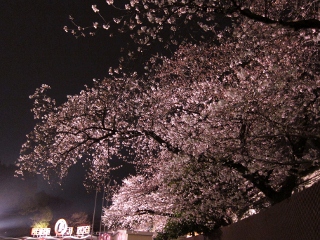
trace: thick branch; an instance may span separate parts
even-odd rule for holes
[[[254,186],[264,193],[267,198],[270,199],[273,204],[276,203],[280,202],[289,197],[290,197],[293,190],[296,185],[297,176],[295,175],[289,175],[285,180],[280,190],[279,191],[275,191],[272,187],[268,185],[269,180],[268,180],[270,176],[265,176],[267,177],[261,176],[258,172],[250,173],[250,172],[248,168],[239,163],[235,163],[235,162],[231,160],[227,160],[224,164],[224,165],[234,169],[244,178],[251,182]],[[273,172],[269,170],[270,174]]]
[[[246,17],[247,17],[253,20],[267,24],[278,24],[287,27],[295,29],[295,30],[313,28],[320,29],[320,21],[316,19],[310,19],[295,21],[290,21],[276,20],[263,16],[254,13],[247,8],[242,8],[237,4],[235,0],[232,0],[232,2],[239,13]]]
[[[171,152],[176,154],[181,152],[181,149],[177,148],[179,147],[174,147],[173,145],[166,141],[158,135],[152,131],[144,131],[145,135],[150,137],[152,138],[156,141],[161,145],[163,145]]]
[[[243,177],[248,180],[257,188],[266,195],[269,199],[273,201],[274,197],[274,196],[278,193],[274,190],[269,186],[265,184],[265,179],[256,172],[250,174],[250,172],[248,168],[239,163],[236,163],[231,160],[227,160],[224,164],[224,165],[234,169],[240,173],[242,177]]]
[[[153,210],[148,209],[140,210],[139,209],[136,211],[137,215],[143,215],[145,214],[156,215],[160,216],[173,217],[174,215],[170,213],[157,212]]]

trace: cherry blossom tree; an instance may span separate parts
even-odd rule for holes
[[[134,158],[141,176],[127,180],[114,199],[114,205],[106,213],[116,216],[128,216],[122,224],[128,226],[153,216],[177,216],[181,219],[188,220],[211,229],[228,224],[240,217],[249,208],[259,209],[281,201],[291,195],[293,191],[304,184],[305,178],[319,170],[319,93],[320,89],[317,40],[320,34],[312,28],[294,32],[289,29],[256,22],[235,30],[233,38],[218,45],[203,44],[182,46],[172,59],[163,58],[164,65],[156,71],[148,83],[139,78],[110,78],[95,82],[93,88],[87,88],[78,95],[68,97],[68,101],[59,107],[46,93],[48,86],[44,85],[31,96],[35,101],[33,111],[39,121],[23,146],[19,162],[20,169],[37,172],[47,176],[54,170],[61,178],[66,175],[70,166],[83,159],[91,166],[88,177],[98,183],[110,172],[109,161],[113,156],[125,159]],[[123,148],[129,150],[124,155]]]
[[[161,231],[166,222],[186,226],[188,230],[207,232],[241,219],[251,209],[259,210],[288,198],[293,192],[305,187],[312,177],[319,175],[320,136],[319,97],[320,93],[319,68],[319,19],[315,16],[316,2],[304,1],[295,4],[285,1],[274,1],[268,5],[266,1],[229,1],[227,5],[221,1],[134,1],[125,9],[131,14],[135,11],[133,31],[142,30],[137,20],[147,18],[149,13],[154,13],[153,18],[159,18],[157,8],[164,18],[172,15],[176,21],[152,20],[144,31],[146,37],[153,25],[177,27],[177,33],[190,23],[177,23],[187,18],[189,10],[193,18],[204,19],[219,13],[231,18],[233,23],[226,33],[217,36],[218,41],[182,41],[172,57],[156,56],[163,64],[154,68],[147,79],[132,74],[95,81],[92,88],[87,87],[77,95],[69,96],[67,101],[59,106],[46,94],[50,87],[43,84],[31,97],[34,101],[33,110],[37,123],[34,129],[27,137],[27,142],[23,145],[18,163],[21,173],[28,171],[39,173],[49,178],[52,171],[62,179],[68,173],[68,169],[78,161],[84,161],[89,167],[87,179],[95,184],[101,184],[111,171],[110,160],[115,158],[134,161],[139,175],[127,178],[114,196],[112,205],[105,209],[105,222],[110,228],[120,226],[135,229],[150,229]],[[203,23],[189,22],[205,31]],[[93,11],[101,15],[97,6],[93,6]],[[125,16],[115,24],[124,24]],[[156,38],[160,37],[163,32],[156,32]],[[164,13],[165,5],[170,13]],[[98,22],[93,29],[100,27]]]

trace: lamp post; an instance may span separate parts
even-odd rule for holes
[[[94,238],[92,238],[93,234],[94,222],[96,209],[97,197],[98,189],[96,189],[95,200],[94,209],[92,222],[91,235],[91,240]]]

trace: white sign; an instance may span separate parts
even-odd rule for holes
[[[90,234],[90,226],[79,226],[81,227],[77,227],[77,233],[75,234],[79,235],[83,235],[82,236],[86,234]]]
[[[68,226],[66,220],[62,219],[60,219],[56,222],[55,227],[55,232],[57,236],[62,236],[66,233]]]

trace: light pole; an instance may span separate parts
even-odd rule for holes
[[[92,237],[93,233],[94,223],[96,208],[97,198],[98,189],[96,189],[95,200],[94,209],[92,223],[91,236],[91,240],[94,239]]]

